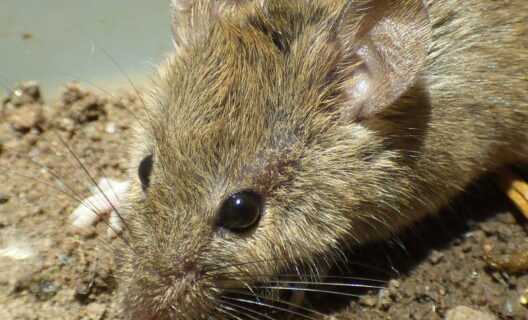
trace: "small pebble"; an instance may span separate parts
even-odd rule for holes
[[[27,131],[32,128],[37,126],[41,122],[42,118],[41,111],[41,106],[37,104],[30,104],[28,105],[24,105],[18,108],[10,110],[9,114],[7,116],[7,120],[15,130],[20,131]]]
[[[369,296],[362,296],[359,301],[360,304],[369,307],[375,307],[377,304],[377,298]]]
[[[378,298],[378,308],[382,310],[388,310],[392,303],[392,299],[391,298],[388,290],[384,289],[383,289],[379,291]]]
[[[18,85],[8,98],[8,101],[13,105],[17,107],[24,104],[38,102],[41,97],[40,88],[38,83],[34,81],[28,81],[22,83]]]
[[[112,122],[108,124],[107,125],[105,128],[105,132],[108,133],[115,133],[117,130],[117,125],[113,122]]]
[[[491,314],[487,313],[464,306],[457,306],[447,312],[446,320],[497,320],[497,318]]]
[[[55,296],[57,292],[57,287],[53,285],[50,281],[40,281],[42,282],[31,285],[31,290],[36,296],[39,300],[48,300]]]
[[[93,303],[88,304],[84,310],[86,315],[87,319],[104,319],[107,311],[107,305],[102,303],[97,303],[93,302]]]
[[[444,258],[444,254],[441,252],[435,250],[435,251],[432,252],[429,257],[429,261],[434,265],[438,263]]]
[[[528,307],[528,289],[527,289],[520,295],[519,302],[520,304],[526,307]]]
[[[10,198],[8,195],[0,193],[0,204],[4,204],[8,202]]]
[[[98,120],[103,116],[106,115],[106,110],[105,112],[104,106],[96,97],[92,96],[88,96],[77,101],[70,106],[70,112],[69,116],[75,120],[76,122],[81,124]]]
[[[388,289],[391,296],[396,301],[400,296],[400,291],[399,289],[401,284],[400,283],[398,280],[392,279],[389,283]]]
[[[86,96],[86,92],[82,91],[79,86],[76,82],[72,82],[64,85],[63,86],[62,98],[61,100],[66,104],[70,104],[81,99],[85,96]]]

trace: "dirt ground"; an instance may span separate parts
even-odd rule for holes
[[[79,198],[90,194],[94,184],[60,140],[66,143],[96,181],[105,176],[124,181],[127,138],[130,134],[133,118],[130,112],[141,106],[134,92],[118,92],[111,95],[92,93],[73,84],[66,84],[62,96],[53,102],[40,97],[38,87],[30,83],[11,94],[0,107],[0,319],[120,319],[117,295],[119,287],[112,258],[112,248],[120,244],[118,239],[107,238],[105,225],[99,222],[90,232],[81,234],[70,226],[68,215],[76,206]],[[528,273],[511,274],[491,269],[484,260],[486,250],[495,253],[528,252],[528,242],[524,223],[508,200],[487,179],[478,182],[438,216],[427,219],[389,241],[356,250],[346,267],[340,266],[341,274],[375,279],[387,289],[362,289],[355,292],[360,298],[336,298],[321,294],[307,296],[307,304],[328,314],[327,319],[445,319],[448,311],[458,306],[467,306],[480,314],[460,319],[528,319],[528,309],[519,303],[520,296],[528,287]]]

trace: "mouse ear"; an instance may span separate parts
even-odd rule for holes
[[[422,1],[416,0],[350,0],[343,9],[333,31],[336,38],[343,50],[343,57],[336,70],[345,77],[342,89],[348,102],[341,112],[341,119],[345,124],[360,118],[366,118],[381,111],[392,103],[412,85],[425,60],[431,39],[431,29],[427,11]]]
[[[191,43],[196,39],[201,37],[207,30],[211,21],[217,20],[220,14],[229,14],[235,6],[248,0],[225,0],[221,1],[213,0],[171,0],[171,24],[173,35],[173,41],[176,47],[184,47]]]

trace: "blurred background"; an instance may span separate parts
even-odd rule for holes
[[[152,74],[154,68],[172,48],[169,17],[169,0],[118,0],[98,1],[76,0],[26,0],[22,1],[0,0],[0,98],[5,96],[17,83],[27,80],[36,80],[40,82],[43,96],[45,100],[56,97],[62,83],[75,79],[84,87],[91,88],[84,80],[92,82],[108,90],[131,87],[120,68],[139,86]]]

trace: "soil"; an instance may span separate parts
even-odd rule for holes
[[[119,92],[110,94],[96,94],[81,88],[75,83],[66,84],[59,100],[43,102],[38,85],[28,82],[11,92],[0,108],[0,319],[121,319],[117,296],[119,281],[114,277],[115,271],[112,253],[114,247],[121,244],[120,239],[108,237],[105,223],[99,222],[89,232],[81,233],[71,226],[68,215],[76,206],[79,199],[90,194],[101,177],[125,180],[127,138],[130,134],[134,111],[142,106],[135,92]],[[307,305],[327,313],[329,319],[445,319],[449,310],[465,305],[482,319],[528,319],[528,309],[518,301],[528,287],[528,273],[511,274],[490,268],[484,258],[487,254],[528,252],[528,244],[524,221],[516,210],[490,180],[484,179],[478,182],[439,214],[417,224],[390,240],[358,249],[349,258],[350,263],[341,265],[329,274],[351,275],[378,280],[356,282],[385,287],[385,289],[365,288],[349,292],[360,297],[313,294],[306,297]],[[77,163],[79,159],[86,171]]]

